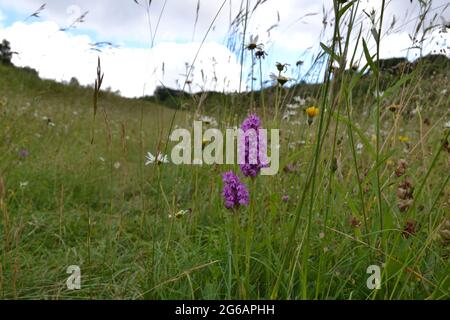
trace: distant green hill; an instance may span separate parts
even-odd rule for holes
[[[195,104],[202,100],[203,108],[212,111],[216,110],[218,105],[227,105],[238,113],[246,109],[245,106],[248,106],[253,95],[256,105],[260,105],[259,99],[261,92],[257,90],[253,94],[245,92],[238,94],[234,93],[206,92],[191,94],[184,91],[163,87],[158,87],[153,96],[146,96],[141,99],[145,101],[149,101],[164,105],[173,108],[190,109],[195,108]],[[450,76],[450,60],[447,56],[440,54],[432,54],[417,59],[411,62],[404,58],[397,58],[381,59],[379,63],[381,74],[381,80],[382,90],[385,90],[396,83],[401,77],[409,75],[410,79],[417,77],[424,81],[428,79]],[[283,101],[290,103],[295,96],[308,97],[317,97],[322,83],[311,83],[301,82],[283,88]],[[370,68],[356,83],[354,90],[354,95],[356,98],[365,96],[369,90],[375,90],[374,81]],[[264,88],[262,92],[266,99],[269,106],[273,104],[276,87],[272,87]],[[347,69],[343,74],[348,77],[355,75],[359,71],[356,69]]]
[[[261,91],[237,93],[205,92],[192,94],[171,88],[158,87],[153,95],[133,99],[121,97],[118,93],[103,90],[100,95],[105,102],[111,104],[113,108],[126,106],[131,107],[144,106],[149,109],[159,105],[175,109],[210,112],[214,113],[225,107],[239,114],[246,114],[252,98],[257,107],[261,107],[261,94],[263,94],[267,107],[273,105],[277,90],[274,85]],[[19,93],[39,99],[47,98],[55,100],[63,97],[66,103],[75,100],[79,102],[83,101],[87,107],[90,107],[93,91],[92,87],[80,86],[75,77],[68,83],[63,84],[52,80],[40,79],[37,71],[28,67],[21,68],[10,65],[0,65],[0,94],[13,93]],[[420,78],[425,87],[428,80],[450,76],[450,59],[443,55],[428,55],[411,62],[404,58],[392,58],[380,60],[381,82],[383,91],[394,85],[402,76],[409,75],[410,80],[415,77]],[[280,92],[284,103],[291,103],[295,96],[317,98],[322,84],[300,82],[283,88]],[[357,82],[353,90],[353,94],[356,99],[365,97],[367,92],[375,90],[373,78],[369,69]],[[341,76],[352,77],[358,73],[357,69],[349,69],[339,75]]]

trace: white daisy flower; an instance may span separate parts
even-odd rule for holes
[[[213,126],[217,126],[218,123],[217,122],[215,118],[207,116],[200,116],[199,121],[201,121],[206,124],[209,125]]]
[[[270,76],[273,82],[280,84],[282,86],[289,81],[293,79],[286,77],[282,75],[280,75],[278,76],[273,73],[271,73]]]
[[[258,35],[256,36],[250,35],[250,39],[248,45],[247,43],[246,48],[249,50],[253,50],[258,48],[258,37],[259,39]]]
[[[152,153],[148,152],[146,156],[147,161],[144,165],[148,165],[156,162],[157,164],[168,163],[169,163],[168,156],[161,153],[158,153],[157,157],[155,157]]]

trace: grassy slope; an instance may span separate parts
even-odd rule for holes
[[[281,168],[278,175],[245,182],[251,187],[251,206],[233,214],[224,209],[220,195],[221,175],[227,166],[143,166],[145,151],[155,152],[167,134],[175,111],[144,101],[125,99],[102,92],[95,126],[95,141],[91,146],[92,112],[92,90],[43,81],[26,71],[0,66],[0,174],[5,180],[7,195],[2,206],[0,291],[4,298],[269,298],[276,281],[299,199],[306,179],[306,170],[311,158],[317,121],[308,128],[304,114],[298,116],[302,124],[282,123]],[[408,162],[407,176],[417,188],[431,165],[444,133],[443,123],[448,120],[448,95],[441,92],[448,84],[448,74],[440,74],[431,79],[413,81],[406,87],[399,87],[384,103],[384,108],[396,103],[404,108],[402,115],[383,111],[385,150],[382,174],[387,247],[367,242],[378,233],[373,186],[374,171],[371,150],[373,130],[371,116],[373,102],[370,80],[366,80],[369,88],[357,96],[353,118],[355,141],[364,145],[356,163],[364,176],[365,204],[371,237],[361,237],[362,227],[354,228],[350,222],[352,217],[362,219],[350,145],[344,121],[340,123],[339,145],[336,154],[338,169],[331,179],[331,196],[326,192],[331,164],[329,157],[333,136],[326,136],[324,159],[319,164],[316,199],[313,209],[312,241],[308,261],[308,297],[329,298],[448,298],[448,249],[442,246],[438,231],[448,210],[449,189],[444,185],[448,165],[445,151],[438,158],[418,200],[418,209],[406,216],[396,208],[396,187],[404,178],[394,176],[395,162],[401,158]],[[301,267],[299,257],[291,257],[282,275],[279,297],[300,298]],[[383,265],[384,288],[376,293],[366,288],[366,268],[371,264]],[[82,291],[67,291],[65,284],[68,265],[80,265],[82,274]],[[238,124],[239,119],[225,109],[234,99],[215,101],[221,127]],[[306,207],[301,214],[300,227],[295,243],[297,255],[302,251],[306,220]],[[406,238],[401,235],[406,221],[413,218],[418,224],[416,235]],[[174,124],[191,127],[191,114],[178,111]],[[169,215],[187,207],[193,211],[180,219],[170,219]],[[297,165],[299,170],[288,174],[281,170],[288,162]],[[22,160],[17,154],[23,148],[29,150],[29,156]],[[398,142],[399,135],[408,136],[409,142]],[[49,126],[42,117],[49,117],[55,126]],[[290,195],[289,202],[280,201],[283,195]],[[412,112],[416,106],[421,106],[421,113]],[[105,123],[103,107],[108,115]]]

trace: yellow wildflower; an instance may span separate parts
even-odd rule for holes
[[[306,111],[307,115],[311,118],[312,118],[318,115],[319,113],[319,109],[316,107],[313,106],[306,109]]]

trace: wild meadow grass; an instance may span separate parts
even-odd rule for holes
[[[26,70],[0,65],[0,205],[1,218],[0,293],[2,299],[393,299],[449,299],[449,235],[450,231],[449,144],[450,67],[426,62],[415,64],[413,70],[391,73],[381,68],[379,52],[382,45],[383,10],[379,11],[371,34],[364,35],[356,25],[359,1],[334,1],[334,28],[332,41],[322,44],[323,81],[316,85],[284,86],[285,66],[273,66],[275,85],[269,89],[260,91],[257,79],[249,93],[220,95],[213,100],[206,92],[188,98],[171,97],[177,108],[168,108],[157,101],[126,99],[100,89],[102,73],[106,78],[109,71],[98,69],[96,89],[61,84],[41,79]],[[240,125],[250,112],[258,114],[264,127],[281,129],[280,170],[275,176],[244,177],[238,165],[201,165],[145,164],[147,152],[170,154],[172,144],[167,137],[174,128],[191,128],[193,121],[203,117],[205,128],[216,127],[222,130]],[[222,174],[231,169],[249,189],[249,204],[230,210],[224,207]],[[243,28],[242,54],[251,57],[256,79],[264,75],[257,53],[265,48],[249,45]],[[81,266],[81,290],[68,290],[66,268],[71,265]],[[380,266],[382,286],[377,291],[367,288],[367,268],[372,265]],[[345,69],[360,60],[349,39],[355,34],[365,62],[355,69]],[[233,23],[246,27],[248,8]],[[375,37],[376,47],[367,46],[368,37]]]

